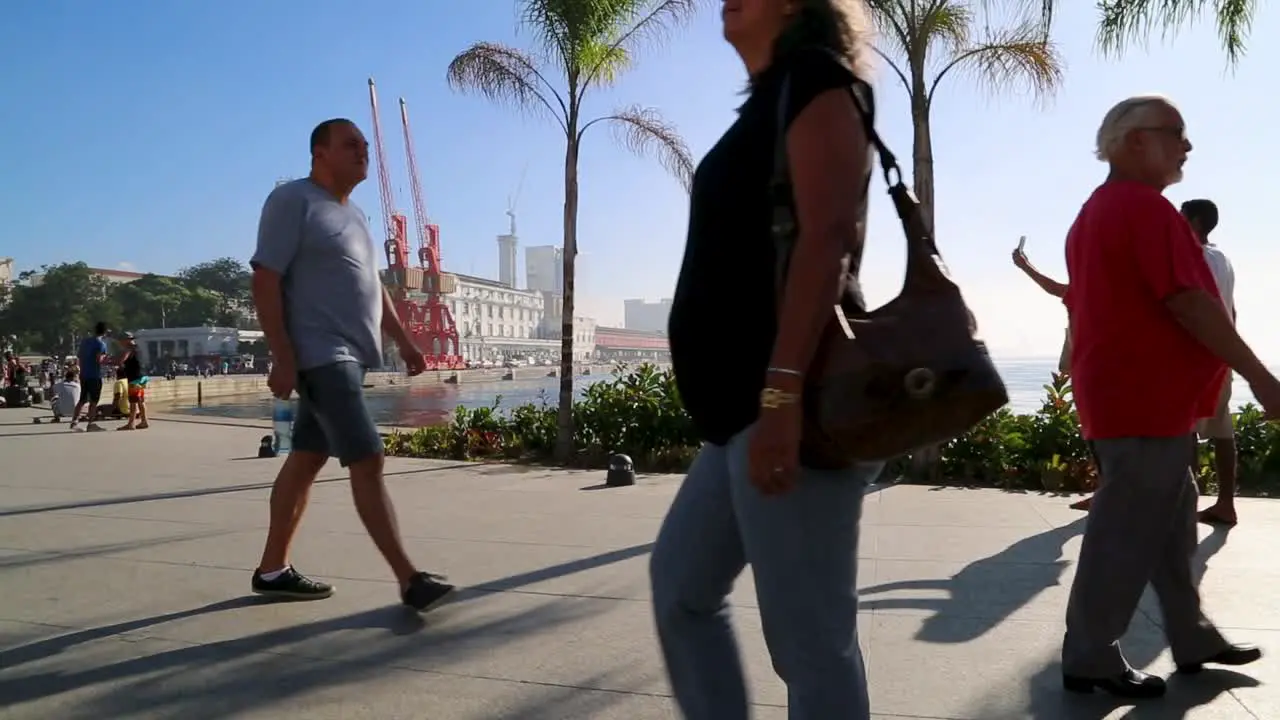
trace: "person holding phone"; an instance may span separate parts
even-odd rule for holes
[[[1045,292],[1059,299],[1065,299],[1068,288],[1067,283],[1061,283],[1040,272],[1031,264],[1024,251],[1026,237],[1022,236],[1012,255],[1014,265],[1022,271]],[[1070,375],[1071,334],[1070,318],[1059,360],[1058,367],[1059,374]],[[1070,508],[1088,511],[1094,498],[1090,496],[1071,504]],[[1092,458],[1096,470],[1098,466],[1096,458]]]

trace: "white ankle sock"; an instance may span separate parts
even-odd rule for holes
[[[286,566],[278,570],[270,572],[261,573],[260,578],[265,581],[269,582],[278,578],[291,568],[287,564]]]

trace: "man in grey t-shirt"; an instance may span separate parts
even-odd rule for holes
[[[404,551],[383,479],[383,442],[364,402],[363,381],[367,370],[381,365],[381,337],[384,332],[394,340],[411,376],[425,370],[425,360],[397,317],[390,297],[379,280],[375,245],[363,212],[348,199],[352,190],[368,176],[368,142],[351,120],[335,119],[320,123],[312,132],[310,177],[280,185],[269,195],[262,211],[256,250],[251,261],[253,296],[272,359],[268,385],[277,398],[288,398],[295,389],[299,397],[290,452],[275,481],[271,497],[271,523],[262,559],[251,580],[254,593],[302,599],[330,597],[332,586],[300,575],[288,564],[287,555],[316,475],[332,455],[349,469],[358,515],[400,583],[402,602],[420,611],[428,610],[455,590],[442,577],[417,570]]]

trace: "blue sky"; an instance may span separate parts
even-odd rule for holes
[[[395,100],[408,100],[428,214],[441,226],[445,269],[484,276],[497,275],[496,234],[505,231],[507,199],[526,175],[516,206],[522,246],[560,243],[564,138],[551,125],[449,90],[443,73],[452,56],[479,39],[530,46],[516,26],[513,0],[471,0],[465,3],[388,0],[360,5],[323,0],[306,3],[85,2],[78,0],[11,3],[0,31],[1,149],[5,172],[0,173],[0,255],[15,257],[20,268],[69,261],[163,273],[216,256],[250,256],[261,202],[277,178],[306,174],[308,131],[321,118],[348,115],[368,130],[367,77],[377,79],[398,205],[412,207]],[[1274,302],[1273,179],[1280,152],[1273,127],[1280,48],[1261,41],[1280,32],[1280,15],[1264,3],[1253,33],[1256,40],[1238,70],[1228,70],[1211,26],[1203,24],[1112,61],[1094,52],[1094,3],[1064,3],[1054,33],[1067,62],[1065,86],[1041,106],[1014,92],[993,96],[962,76],[949,77],[934,103],[938,243],[996,353],[1006,356],[1056,356],[1065,322],[1063,310],[1011,267],[1008,253],[1024,233],[1033,262],[1062,277],[1062,239],[1075,213],[1105,171],[1090,153],[1097,124],[1108,106],[1130,94],[1163,91],[1181,104],[1195,147],[1183,183],[1169,190],[1171,200],[1211,196],[1223,211],[1218,241],[1235,263],[1241,329],[1266,358],[1280,358],[1280,338],[1266,321]],[[670,296],[684,243],[688,196],[655,162],[631,156],[603,131],[588,136],[581,165],[579,285],[583,309],[606,323],[620,322],[623,298]],[[632,102],[655,107],[680,128],[698,158],[732,121],[744,75],[735,55],[720,38],[717,5],[662,47],[645,50],[634,71],[588,101],[592,115]],[[901,231],[878,182],[864,270],[870,300],[888,300],[900,286],[903,259]],[[883,70],[878,78],[881,132],[905,162],[911,135],[903,92]],[[376,221],[380,215],[375,177],[356,192],[356,199]]]

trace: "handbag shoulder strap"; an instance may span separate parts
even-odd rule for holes
[[[849,87],[849,92],[856,106],[868,140],[876,150],[886,183],[891,187],[901,183],[901,170],[894,155],[879,136],[874,126],[874,112],[868,86],[863,81],[859,80]],[[786,140],[790,99],[791,75],[783,79],[776,110],[775,148],[773,178],[773,186],[788,185],[790,180]]]
[[[903,181],[903,175],[899,164],[874,127],[874,114],[868,86],[860,79],[848,88],[861,118],[867,139],[876,150],[884,179],[905,233],[907,242],[907,282],[903,290],[922,274],[918,271],[938,254],[931,229],[926,223],[918,201]],[[772,231],[777,249],[777,286],[779,293],[783,288],[797,229],[793,206],[786,139],[790,101],[791,75],[783,77],[776,110],[776,124],[774,144],[774,163],[770,190],[773,208]],[[863,203],[867,200],[864,192]]]

